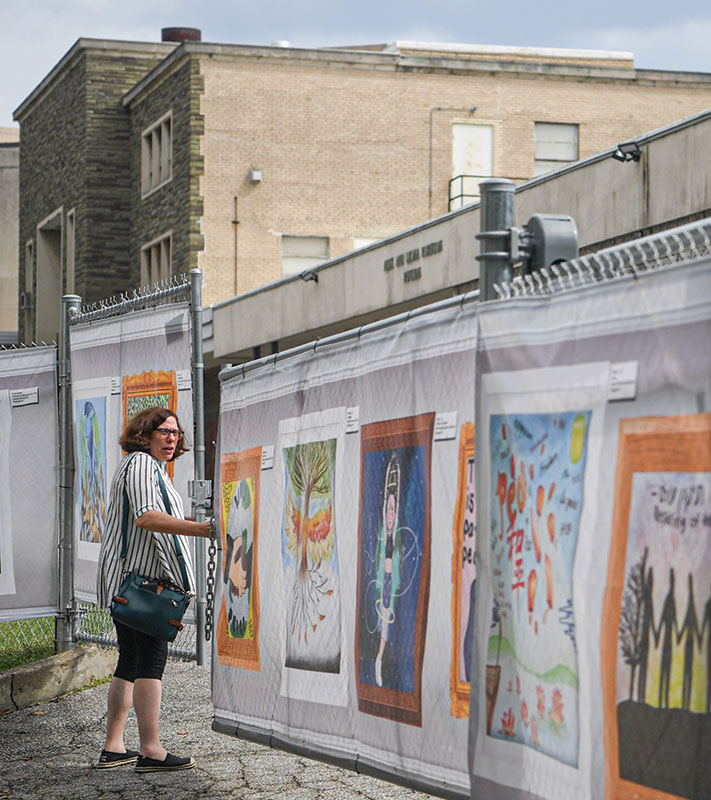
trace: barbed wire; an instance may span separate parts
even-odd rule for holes
[[[186,274],[180,274],[156,283],[152,286],[148,286],[137,289],[82,306],[81,310],[71,318],[71,325],[117,316],[128,312],[173,302],[189,299],[190,291],[190,279]]]
[[[644,274],[691,261],[706,256],[711,256],[711,217],[670,230],[661,232],[565,262],[554,264],[537,272],[517,276],[510,281],[493,285],[499,299],[526,296],[544,296],[574,288],[593,285],[630,276],[638,277]]]

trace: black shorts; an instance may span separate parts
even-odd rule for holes
[[[118,662],[114,673],[115,677],[131,682],[138,678],[149,678],[161,680],[167,659],[168,644],[167,642],[136,631],[114,620],[116,628],[119,651]]]

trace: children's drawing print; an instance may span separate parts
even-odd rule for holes
[[[123,403],[123,429],[131,418],[141,411],[154,406],[166,408],[174,412],[177,410],[177,383],[175,371],[150,371],[123,377],[122,399]],[[174,468],[174,462],[168,462],[167,467],[168,474],[173,478]]]
[[[603,660],[609,798],[688,798],[711,797],[711,582],[711,414],[622,420],[620,430],[611,559],[604,613]]]
[[[106,462],[106,396],[99,396],[75,400],[77,492],[77,525],[79,533],[79,541],[98,544],[102,541],[106,520],[107,467]]]
[[[220,491],[222,522],[222,575],[223,591],[217,625],[217,656],[219,663],[246,669],[259,670],[259,616],[258,537],[261,446],[237,453],[228,453],[222,456],[220,463]]]
[[[474,454],[474,423],[468,422],[461,426],[459,453],[457,504],[455,510],[453,525],[452,594],[452,624],[453,640],[450,677],[451,715],[459,718],[468,717],[469,706],[476,584],[475,552],[476,548],[476,508]]]
[[[285,634],[286,640],[285,667],[327,673],[339,673],[341,665],[341,618],[338,557],[336,545],[335,505],[337,440],[333,438],[300,443],[282,449],[285,487],[281,534],[286,616]]]
[[[359,708],[363,712],[421,726],[421,685],[429,590],[431,525],[430,514],[430,487],[431,449],[434,414],[423,414],[419,416],[364,425],[361,430],[361,499],[359,525],[358,604],[356,622],[356,670]]]
[[[496,414],[489,416],[491,484],[490,582],[494,592],[486,667],[487,735],[507,742],[517,742],[571,766],[577,766],[579,737],[578,702],[578,667],[573,609],[573,568],[583,501],[583,492],[591,411],[585,409],[555,413],[530,413]]]

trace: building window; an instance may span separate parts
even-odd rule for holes
[[[172,114],[170,112],[142,133],[142,195],[144,196],[161,186],[171,179],[172,175]]]
[[[547,172],[560,167],[564,164],[575,161],[579,158],[578,144],[579,138],[579,126],[574,124],[535,122],[535,153],[534,176]]]
[[[25,245],[25,257],[24,288],[20,295],[20,311],[23,316],[23,323],[24,343],[30,343],[34,337],[33,293],[34,275],[34,245],[33,240],[28,240]]]
[[[329,256],[329,238],[314,236],[293,236],[283,235],[281,239],[282,249],[282,272],[285,276],[299,273],[327,260]]]
[[[144,246],[141,250],[141,286],[150,286],[171,277],[172,271],[171,263],[172,233],[168,233],[163,236]]]
[[[66,225],[66,285],[65,293],[69,294],[73,294],[75,290],[75,227],[76,219],[75,210],[73,209],[67,212]]]

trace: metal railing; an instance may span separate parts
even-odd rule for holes
[[[487,179],[491,179],[492,175],[479,175],[461,174],[451,178],[448,182],[448,211],[452,210],[477,201],[481,199],[481,194],[478,190],[480,181]],[[517,182],[528,180],[528,177],[496,176],[501,177]],[[459,205],[454,204],[459,201]]]

